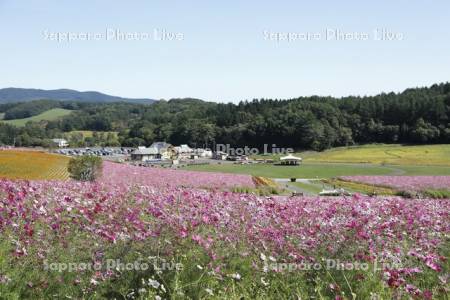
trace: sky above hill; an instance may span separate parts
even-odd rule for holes
[[[41,88],[45,89],[68,88],[85,91],[93,90],[124,97],[164,99],[183,97],[195,97],[213,101],[237,101],[256,98],[289,98],[312,95],[368,95],[449,81],[450,59],[450,2],[446,0],[428,2],[420,0],[342,1],[191,1],[100,1],[0,0],[0,88],[9,87]]]

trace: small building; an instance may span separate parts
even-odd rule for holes
[[[216,151],[218,152],[214,152],[212,158],[218,160],[226,160],[228,156],[229,155],[225,153],[220,151]]]
[[[244,155],[239,155],[237,156],[229,156],[225,159],[227,160],[232,161],[247,161],[248,159],[248,157]]]
[[[302,158],[294,156],[290,154],[286,156],[280,158],[280,164],[283,165],[298,165],[302,162]]]
[[[174,147],[177,153],[180,154],[189,154],[195,151],[186,144],[181,144],[180,146]]]
[[[199,148],[197,149],[193,152],[199,156],[197,157],[208,158],[212,158],[213,156],[213,152],[211,151],[212,150]]]
[[[138,147],[140,148],[131,153],[131,159],[135,161],[149,161],[158,159],[162,159],[157,149],[155,148],[149,147],[151,148],[146,148]]]
[[[165,142],[155,142],[149,147],[156,149],[159,155],[160,155],[160,159],[167,160],[174,158],[176,155],[177,154],[174,147],[170,144]]]
[[[62,148],[68,147],[69,145],[67,141],[68,140],[57,138],[56,139],[52,139],[52,141],[57,147]]]
[[[174,147],[170,144],[165,142],[155,142],[150,145],[150,148],[155,148],[159,151],[164,150],[162,149],[166,149],[170,147]]]

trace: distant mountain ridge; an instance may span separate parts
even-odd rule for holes
[[[104,94],[96,91],[88,91],[82,92],[74,90],[68,89],[44,90],[40,89],[13,88],[4,88],[0,90],[0,104],[22,102],[27,102],[44,99],[49,100],[72,101],[91,103],[101,103],[124,102],[130,103],[151,104],[157,100],[151,99],[142,99],[126,98]]]

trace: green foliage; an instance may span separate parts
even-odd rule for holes
[[[283,190],[278,187],[270,186],[260,186],[255,188],[249,187],[236,187],[232,189],[233,194],[234,193],[247,194],[254,194],[260,196],[262,196],[279,195],[283,193]]]
[[[450,199],[450,190],[446,189],[442,189],[436,190],[429,189],[422,192],[425,197],[437,199]]]
[[[42,113],[48,110],[61,107],[61,103],[56,101],[48,100],[37,100],[39,101],[28,102],[19,104],[5,111],[4,119],[7,120],[28,118]]]
[[[400,196],[405,198],[409,198],[411,199],[417,197],[419,193],[415,191],[411,191],[401,190],[395,193],[396,196]]]
[[[46,123],[44,127],[47,138],[52,138],[66,132],[84,130],[103,132],[110,131],[119,132],[118,141],[122,146],[148,145],[155,141],[166,141],[173,144],[189,144],[195,147],[207,146],[212,148],[214,144],[229,144],[234,147],[242,147],[246,146],[262,148],[263,144],[275,144],[279,147],[288,147],[321,151],[333,147],[372,143],[450,143],[450,82],[425,88],[409,89],[400,94],[391,93],[368,97],[351,97],[339,98],[313,96],[287,100],[265,99],[241,102],[237,104],[204,102],[197,99],[176,99],[168,101],[158,101],[151,105],[144,105],[128,103],[110,103],[106,104],[59,102],[60,107],[77,111],[69,115]],[[47,102],[42,102],[0,106],[0,111],[34,113],[39,109],[29,110],[30,106],[42,107]]]
[[[400,196],[406,198],[415,198],[420,197],[436,199],[446,199],[450,198],[450,190],[446,189],[425,189],[427,190],[415,191],[409,191],[403,190],[397,191],[396,190],[395,195]]]
[[[157,140],[162,140],[175,144],[188,144],[199,147],[204,146],[213,147],[214,143],[229,144],[236,147],[260,147],[264,144],[276,144],[280,147],[289,147],[322,151],[331,147],[374,142],[397,143],[439,143],[450,142],[447,132],[450,114],[447,97],[449,83],[425,88],[408,90],[400,94],[383,94],[372,97],[350,97],[339,99],[328,97],[305,97],[283,101],[270,99],[247,101],[237,104],[210,103],[192,99],[180,99],[157,102],[150,106],[125,104],[93,105],[64,119],[64,126],[73,130],[109,130],[118,131],[121,144],[125,146],[148,145]]]
[[[13,145],[14,141],[14,139],[16,136],[17,130],[14,126],[0,122],[0,145],[4,144],[5,145]]]
[[[319,260],[320,269],[274,271],[270,269],[264,273],[265,262],[261,261],[258,253],[239,254],[238,249],[232,251],[224,245],[221,259],[225,262],[215,271],[216,264],[197,244],[188,241],[174,245],[167,243],[159,243],[150,238],[141,243],[132,243],[119,241],[115,244],[104,245],[85,236],[70,237],[71,248],[59,246],[57,242],[53,247],[48,249],[51,260],[33,260],[29,258],[11,258],[10,252],[14,249],[10,242],[0,241],[0,265],[4,282],[0,286],[1,299],[61,299],[65,298],[88,299],[154,299],[158,296],[164,299],[345,299],[410,299],[407,293],[389,287],[383,280],[384,269],[369,263],[367,270],[327,269],[326,262]],[[102,256],[96,259],[103,271],[108,264],[106,260],[119,261],[121,267],[120,276],[96,280],[94,268],[81,271],[60,270],[51,268],[70,265],[76,266],[92,263],[92,259],[85,247],[96,247]],[[415,285],[425,290],[439,284],[439,278],[431,271],[424,268],[423,274],[416,276]],[[147,265],[147,269],[129,270],[123,268],[128,264],[136,265],[136,261],[138,266]],[[445,290],[434,290],[435,299],[446,299]],[[345,256],[338,257],[344,261]],[[239,273],[239,277],[232,276]]]
[[[114,147],[120,146],[118,139],[117,132],[108,132],[86,131],[73,131],[65,134],[64,133],[64,137],[69,143],[72,147],[93,147],[98,146],[105,147],[109,146]]]
[[[102,172],[102,160],[100,157],[92,156],[83,156],[79,157],[73,158],[68,162],[68,171],[73,179],[81,181],[94,181],[101,176]]]
[[[283,190],[280,189],[275,187],[265,186],[261,186],[257,188],[243,187],[236,187],[232,189],[233,192],[238,193],[254,194],[259,196],[263,196],[278,195],[283,193]]]
[[[438,128],[424,121],[423,118],[420,118],[415,125],[414,129],[411,131],[411,135],[413,139],[413,141],[420,143],[427,143],[427,142],[435,140],[440,134],[440,132]]]

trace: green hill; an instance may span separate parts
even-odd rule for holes
[[[71,101],[89,103],[106,103],[121,102],[143,104],[152,104],[157,100],[149,99],[142,99],[124,98],[116,96],[113,96],[93,91],[82,92],[68,89],[47,90],[37,89],[15,88],[4,88],[0,90],[0,104],[9,103],[27,102],[44,99],[60,101]]]
[[[30,121],[37,122],[45,120],[50,121],[55,120],[64,116],[68,115],[74,111],[70,110],[64,109],[59,108],[55,108],[44,112],[38,115],[32,117],[21,119],[8,120],[4,120],[0,121],[2,122],[19,127],[25,126],[26,123]]]

